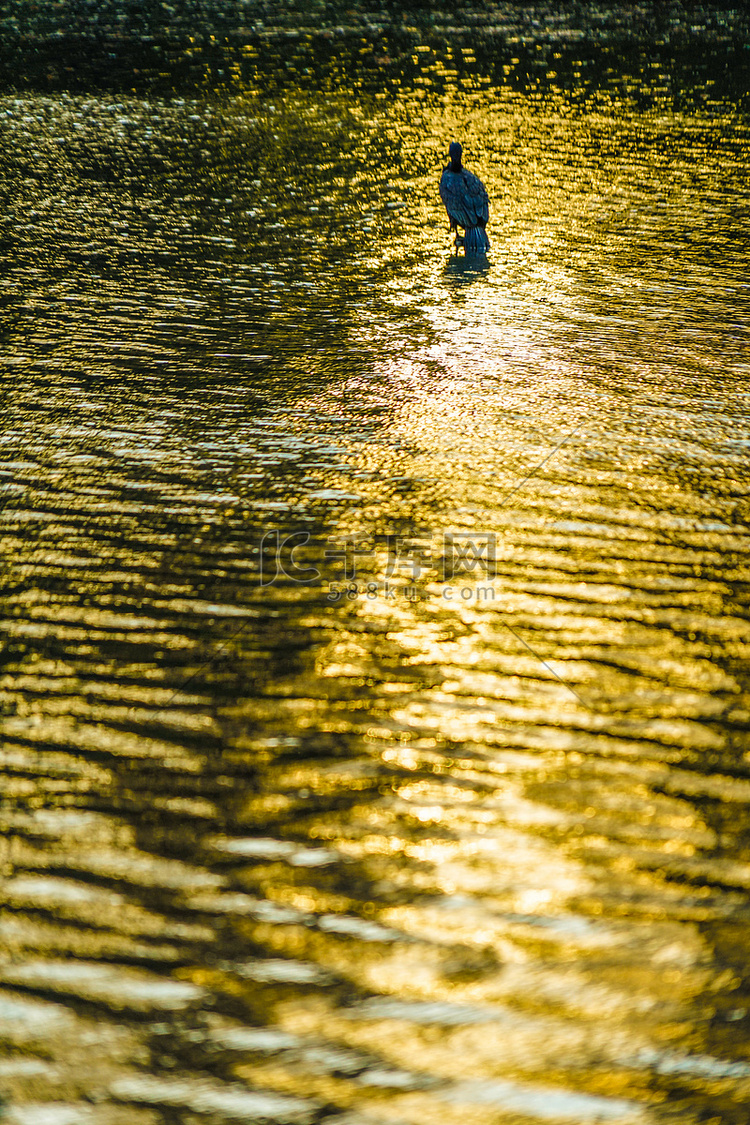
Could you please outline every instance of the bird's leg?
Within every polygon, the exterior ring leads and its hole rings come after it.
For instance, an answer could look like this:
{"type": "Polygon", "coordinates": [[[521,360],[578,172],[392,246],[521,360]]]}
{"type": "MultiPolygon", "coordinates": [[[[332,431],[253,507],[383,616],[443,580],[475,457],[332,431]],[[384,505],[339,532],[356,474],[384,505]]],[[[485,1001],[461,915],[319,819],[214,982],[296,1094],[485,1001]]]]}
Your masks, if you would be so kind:
{"type": "Polygon", "coordinates": [[[463,242],[463,238],[458,233],[458,227],[457,220],[449,216],[450,222],[450,231],[455,233],[454,243],[456,256],[458,253],[458,248],[463,242]]]}

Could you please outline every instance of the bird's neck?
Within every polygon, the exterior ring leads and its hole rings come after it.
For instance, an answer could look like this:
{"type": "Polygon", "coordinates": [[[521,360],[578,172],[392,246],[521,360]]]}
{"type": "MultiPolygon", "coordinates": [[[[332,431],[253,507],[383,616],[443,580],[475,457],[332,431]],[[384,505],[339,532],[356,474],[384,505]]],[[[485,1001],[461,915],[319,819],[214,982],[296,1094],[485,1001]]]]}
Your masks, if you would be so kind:
{"type": "Polygon", "coordinates": [[[451,165],[451,171],[454,173],[458,173],[462,171],[462,163],[459,161],[458,163],[452,162],[451,165]]]}

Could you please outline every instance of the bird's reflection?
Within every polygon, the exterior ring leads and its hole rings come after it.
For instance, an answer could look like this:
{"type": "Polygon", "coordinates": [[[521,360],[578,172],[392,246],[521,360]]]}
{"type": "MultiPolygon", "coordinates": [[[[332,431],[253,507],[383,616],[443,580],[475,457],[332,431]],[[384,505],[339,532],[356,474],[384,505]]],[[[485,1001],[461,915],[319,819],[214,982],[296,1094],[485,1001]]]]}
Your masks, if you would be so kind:
{"type": "Polygon", "coordinates": [[[486,276],[491,268],[491,264],[485,256],[481,255],[463,256],[453,255],[447,260],[443,272],[443,276],[449,288],[456,290],[466,287],[486,276]]]}

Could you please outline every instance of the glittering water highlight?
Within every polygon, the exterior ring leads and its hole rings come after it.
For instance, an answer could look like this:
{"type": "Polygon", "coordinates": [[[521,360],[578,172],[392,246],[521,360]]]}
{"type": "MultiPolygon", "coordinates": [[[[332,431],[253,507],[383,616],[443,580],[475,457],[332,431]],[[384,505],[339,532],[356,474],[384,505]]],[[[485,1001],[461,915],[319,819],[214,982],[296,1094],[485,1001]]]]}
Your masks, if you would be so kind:
{"type": "Polygon", "coordinates": [[[3,420],[2,912],[0,916],[0,1079],[9,1123],[334,1122],[338,1125],[539,1122],[745,1123],[748,1094],[748,701],[747,122],[736,109],[589,103],[486,85],[446,92],[442,63],[425,61],[422,82],[381,98],[346,90],[202,97],[20,92],[2,98],[3,420]],[[458,136],[490,191],[492,253],[486,264],[455,257],[436,186],[447,138],[458,136]]]}

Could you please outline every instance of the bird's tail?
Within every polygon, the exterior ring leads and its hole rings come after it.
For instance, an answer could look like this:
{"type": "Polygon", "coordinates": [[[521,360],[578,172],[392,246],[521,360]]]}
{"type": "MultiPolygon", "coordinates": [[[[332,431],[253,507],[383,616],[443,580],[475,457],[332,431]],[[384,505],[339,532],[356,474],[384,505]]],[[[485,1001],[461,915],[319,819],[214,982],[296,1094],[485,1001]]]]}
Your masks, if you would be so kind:
{"type": "Polygon", "coordinates": [[[486,233],[483,227],[475,226],[477,227],[470,227],[465,230],[464,242],[465,252],[476,254],[486,253],[490,248],[490,243],[486,233]]]}

